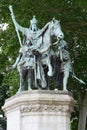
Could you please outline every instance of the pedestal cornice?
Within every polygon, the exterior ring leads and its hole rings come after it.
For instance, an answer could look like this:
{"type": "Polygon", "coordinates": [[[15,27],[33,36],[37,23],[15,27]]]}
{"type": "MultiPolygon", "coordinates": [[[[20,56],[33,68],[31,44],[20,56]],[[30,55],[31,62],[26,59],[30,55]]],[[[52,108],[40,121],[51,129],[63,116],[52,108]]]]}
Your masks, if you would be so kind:
{"type": "Polygon", "coordinates": [[[16,108],[16,110],[19,106],[20,108],[21,113],[30,112],[66,112],[70,111],[71,113],[72,109],[73,105],[74,107],[75,102],[71,95],[71,93],[67,91],[61,91],[45,90],[32,90],[30,91],[25,91],[17,94],[6,100],[5,105],[3,107],[3,111],[4,109],[5,113],[16,108]]]}

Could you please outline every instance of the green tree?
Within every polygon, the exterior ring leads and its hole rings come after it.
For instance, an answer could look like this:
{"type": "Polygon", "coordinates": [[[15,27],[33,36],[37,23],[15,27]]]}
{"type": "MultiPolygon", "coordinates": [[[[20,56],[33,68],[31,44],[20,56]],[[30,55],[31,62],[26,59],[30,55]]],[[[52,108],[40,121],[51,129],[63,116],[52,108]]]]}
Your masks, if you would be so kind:
{"type": "Polygon", "coordinates": [[[6,130],[6,118],[2,109],[3,104],[4,106],[5,100],[6,98],[10,96],[8,96],[8,91],[9,87],[3,84],[3,78],[4,78],[3,74],[0,73],[0,128],[3,128],[1,129],[6,130]]]}

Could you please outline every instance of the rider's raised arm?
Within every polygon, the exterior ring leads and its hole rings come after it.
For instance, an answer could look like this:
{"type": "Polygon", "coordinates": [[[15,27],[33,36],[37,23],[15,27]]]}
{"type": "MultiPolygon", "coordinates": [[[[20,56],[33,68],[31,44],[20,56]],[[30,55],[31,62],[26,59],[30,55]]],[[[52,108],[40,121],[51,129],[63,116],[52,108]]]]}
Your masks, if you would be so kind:
{"type": "MultiPolygon", "coordinates": [[[[9,5],[9,9],[11,13],[11,17],[15,26],[17,33],[19,32],[17,30],[21,31],[23,34],[27,34],[26,33],[28,29],[23,27],[20,25],[19,24],[16,20],[14,14],[12,5],[9,5]]],[[[19,34],[18,33],[18,35],[19,35],[19,34]]]]}
{"type": "Polygon", "coordinates": [[[23,35],[26,35],[28,31],[28,28],[23,27],[20,25],[19,24],[15,19],[16,26],[20,32],[22,32],[23,35]]]}

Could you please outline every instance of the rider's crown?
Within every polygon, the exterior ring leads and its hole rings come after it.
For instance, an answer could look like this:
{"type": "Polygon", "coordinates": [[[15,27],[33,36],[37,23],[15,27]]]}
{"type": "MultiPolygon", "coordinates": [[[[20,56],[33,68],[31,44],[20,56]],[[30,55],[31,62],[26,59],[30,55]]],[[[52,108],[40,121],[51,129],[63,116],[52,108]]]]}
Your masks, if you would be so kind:
{"type": "Polygon", "coordinates": [[[37,24],[38,21],[37,20],[34,14],[33,17],[30,21],[31,25],[33,24],[37,24]]]}

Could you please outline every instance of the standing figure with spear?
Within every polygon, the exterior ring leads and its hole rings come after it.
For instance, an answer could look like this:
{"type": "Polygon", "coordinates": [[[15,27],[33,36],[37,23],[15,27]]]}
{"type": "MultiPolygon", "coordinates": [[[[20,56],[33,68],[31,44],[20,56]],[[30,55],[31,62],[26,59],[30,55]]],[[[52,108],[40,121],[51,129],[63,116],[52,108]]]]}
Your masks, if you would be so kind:
{"type": "MultiPolygon", "coordinates": [[[[15,18],[12,7],[10,4],[9,9],[10,10],[12,19],[15,26],[15,27],[19,41],[21,47],[19,51],[19,55],[16,60],[16,61],[13,65],[12,67],[15,68],[17,65],[18,69],[18,70],[20,74],[20,87],[18,91],[18,92],[23,91],[25,86],[25,80],[27,75],[28,77],[28,90],[30,90],[33,83],[33,76],[34,74],[35,87],[38,88],[37,80],[37,76],[38,77],[41,77],[37,75],[39,74],[40,75],[39,72],[42,70],[37,69],[37,61],[38,63],[36,56],[37,54],[36,54],[32,52],[34,51],[29,48],[33,45],[33,42],[36,42],[38,31],[39,33],[39,28],[37,26],[38,21],[37,21],[35,16],[34,15],[31,21],[30,19],[30,26],[29,28],[25,28],[18,24],[16,20],[15,19],[15,18]],[[21,42],[21,37],[20,39],[19,31],[22,32],[22,33],[24,37],[23,42],[21,42]]],[[[45,88],[46,86],[46,82],[44,74],[44,71],[42,65],[40,64],[41,65],[40,68],[42,69],[43,75],[43,82],[42,80],[43,84],[42,82],[43,86],[41,87],[45,88]]],[[[39,54],[38,52],[38,56],[39,54]]]]}

